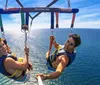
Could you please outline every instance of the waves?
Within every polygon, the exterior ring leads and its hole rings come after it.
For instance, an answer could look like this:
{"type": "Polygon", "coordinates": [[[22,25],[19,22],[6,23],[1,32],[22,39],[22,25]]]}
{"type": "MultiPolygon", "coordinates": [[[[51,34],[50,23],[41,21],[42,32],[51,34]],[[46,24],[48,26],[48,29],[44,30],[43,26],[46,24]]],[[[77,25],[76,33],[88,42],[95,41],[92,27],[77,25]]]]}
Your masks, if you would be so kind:
{"type": "MultiPolygon", "coordinates": [[[[59,78],[55,80],[48,80],[44,81],[45,85],[99,85],[100,75],[100,30],[96,30],[82,29],[83,30],[79,29],[77,30],[73,29],[74,33],[76,33],[80,34],[82,39],[82,43],[80,47],[78,48],[77,49],[77,55],[75,61],[67,68],[65,70],[59,78]]],[[[28,46],[30,49],[30,54],[29,59],[33,66],[33,70],[31,72],[31,76],[30,81],[24,84],[24,83],[17,82],[9,79],[5,77],[2,75],[0,75],[0,85],[38,85],[37,82],[37,81],[35,78],[35,74],[40,73],[47,73],[52,72],[47,69],[46,64],[45,54],[48,49],[49,45],[49,39],[50,31],[48,30],[40,30],[34,31],[36,30],[32,31],[29,37],[28,38],[28,46]]],[[[22,34],[20,37],[16,37],[16,38],[12,36],[9,37],[8,41],[13,52],[14,51],[17,55],[19,57],[23,57],[24,47],[24,37],[22,34]]],[[[60,29],[55,33],[56,39],[56,41],[61,44],[63,44],[66,40],[68,37],[68,30],[64,29],[60,29]]]]}

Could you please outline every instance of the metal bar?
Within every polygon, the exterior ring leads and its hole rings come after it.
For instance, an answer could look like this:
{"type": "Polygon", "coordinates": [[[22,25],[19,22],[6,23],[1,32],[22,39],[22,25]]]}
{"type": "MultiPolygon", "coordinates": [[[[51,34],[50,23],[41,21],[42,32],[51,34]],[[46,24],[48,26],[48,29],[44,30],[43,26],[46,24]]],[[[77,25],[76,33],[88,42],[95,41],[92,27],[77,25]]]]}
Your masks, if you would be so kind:
{"type": "Polygon", "coordinates": [[[72,18],[71,27],[69,28],[73,28],[74,27],[74,23],[76,14],[74,12],[72,18]]]}
{"type": "Polygon", "coordinates": [[[11,8],[4,10],[6,9],[0,9],[0,14],[7,14],[18,13],[22,12],[26,13],[31,12],[53,12],[66,13],[78,13],[79,11],[79,9],[72,9],[58,8],[54,8],[40,7],[36,7],[32,8],[11,8]]]}
{"type": "MultiPolygon", "coordinates": [[[[49,7],[58,1],[59,0],[54,0],[45,7],[49,7]]],[[[42,13],[41,12],[37,13],[33,18],[29,13],[30,18],[33,19],[39,15],[40,14],[42,13]]],[[[24,7],[19,0],[16,0],[18,4],[22,7],[24,7]]]]}
{"type": "Polygon", "coordinates": [[[16,0],[17,3],[22,7],[24,7],[19,0],[16,0]]]}
{"type": "MultiPolygon", "coordinates": [[[[17,3],[22,7],[24,7],[19,0],[16,0],[17,3]]],[[[29,13],[29,15],[32,20],[32,17],[29,13]]]]}
{"type": "Polygon", "coordinates": [[[70,4],[70,0],[68,0],[68,8],[71,8],[70,4]]]}
{"type": "Polygon", "coordinates": [[[5,9],[7,9],[8,0],[6,0],[5,9]]]}
{"type": "Polygon", "coordinates": [[[57,12],[55,13],[56,17],[56,28],[59,28],[59,22],[58,24],[59,20],[59,13],[57,12]]]}
{"type": "Polygon", "coordinates": [[[2,23],[2,17],[0,13],[0,26],[1,32],[4,32],[3,24],[2,23]]]}
{"type": "MultiPolygon", "coordinates": [[[[45,7],[49,7],[58,1],[59,0],[54,0],[45,7]]],[[[31,18],[33,19],[38,16],[38,15],[42,13],[43,12],[40,12],[38,13],[34,16],[31,18]]]]}
{"type": "Polygon", "coordinates": [[[29,21],[29,15],[28,17],[29,13],[26,13],[26,24],[28,27],[29,21]]]}
{"type": "Polygon", "coordinates": [[[51,12],[51,29],[54,29],[54,12],[51,12]]]}

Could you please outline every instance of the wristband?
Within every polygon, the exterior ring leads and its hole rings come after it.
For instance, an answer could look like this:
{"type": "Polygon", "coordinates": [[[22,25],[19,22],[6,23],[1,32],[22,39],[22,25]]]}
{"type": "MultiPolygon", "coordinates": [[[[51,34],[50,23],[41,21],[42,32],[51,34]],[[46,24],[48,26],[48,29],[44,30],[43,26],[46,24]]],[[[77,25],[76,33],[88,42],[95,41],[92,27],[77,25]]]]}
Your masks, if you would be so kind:
{"type": "Polygon", "coordinates": [[[47,78],[47,74],[45,74],[45,81],[47,78]]]}

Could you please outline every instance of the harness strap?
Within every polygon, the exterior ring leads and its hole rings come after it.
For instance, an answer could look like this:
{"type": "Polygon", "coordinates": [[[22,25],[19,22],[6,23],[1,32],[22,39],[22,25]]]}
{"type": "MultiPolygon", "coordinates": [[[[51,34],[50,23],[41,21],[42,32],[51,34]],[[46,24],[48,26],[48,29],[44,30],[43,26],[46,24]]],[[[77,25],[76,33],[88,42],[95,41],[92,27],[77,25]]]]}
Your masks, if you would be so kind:
{"type": "Polygon", "coordinates": [[[2,21],[2,17],[0,13],[0,25],[2,36],[5,40],[5,35],[3,26],[2,21]]]}
{"type": "Polygon", "coordinates": [[[29,26],[28,28],[29,20],[29,13],[26,13],[26,17],[24,13],[21,13],[21,31],[25,33],[25,47],[27,47],[27,34],[29,31],[29,26]]]}
{"type": "Polygon", "coordinates": [[[59,22],[58,24],[59,18],[59,13],[57,12],[55,13],[56,17],[56,28],[59,28],[59,22]]]}
{"type": "Polygon", "coordinates": [[[53,51],[52,54],[56,54],[54,53],[58,54],[58,53],[61,48],[61,46],[59,45],[57,50],[53,51]],[[57,52],[56,53],[56,51],[57,51],[57,52]]]}
{"type": "Polygon", "coordinates": [[[51,51],[53,42],[53,38],[54,26],[54,12],[51,12],[51,33],[50,40],[49,51],[51,51]],[[52,41],[51,42],[51,40],[52,40],[52,41]]]}
{"type": "Polygon", "coordinates": [[[74,24],[76,13],[73,13],[72,18],[71,27],[70,25],[71,32],[72,34],[72,29],[74,26],[74,24]]]}
{"type": "Polygon", "coordinates": [[[70,4],[70,0],[68,0],[68,8],[71,8],[70,4]]]}
{"type": "Polygon", "coordinates": [[[72,17],[71,28],[75,27],[74,26],[75,16],[77,14],[73,13],[72,17]]]}
{"type": "Polygon", "coordinates": [[[7,9],[8,0],[6,0],[5,9],[7,9]]]}
{"type": "Polygon", "coordinates": [[[21,29],[25,23],[24,17],[24,13],[21,13],[21,29]]]}

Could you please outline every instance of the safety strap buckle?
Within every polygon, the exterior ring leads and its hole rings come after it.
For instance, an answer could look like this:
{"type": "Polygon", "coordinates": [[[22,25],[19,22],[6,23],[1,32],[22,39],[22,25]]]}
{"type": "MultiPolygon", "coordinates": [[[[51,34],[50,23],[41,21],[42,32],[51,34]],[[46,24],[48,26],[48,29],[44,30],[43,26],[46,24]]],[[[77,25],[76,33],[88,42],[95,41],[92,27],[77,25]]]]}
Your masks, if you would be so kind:
{"type": "Polygon", "coordinates": [[[28,32],[29,30],[27,25],[23,25],[21,30],[25,32],[28,32]]]}

